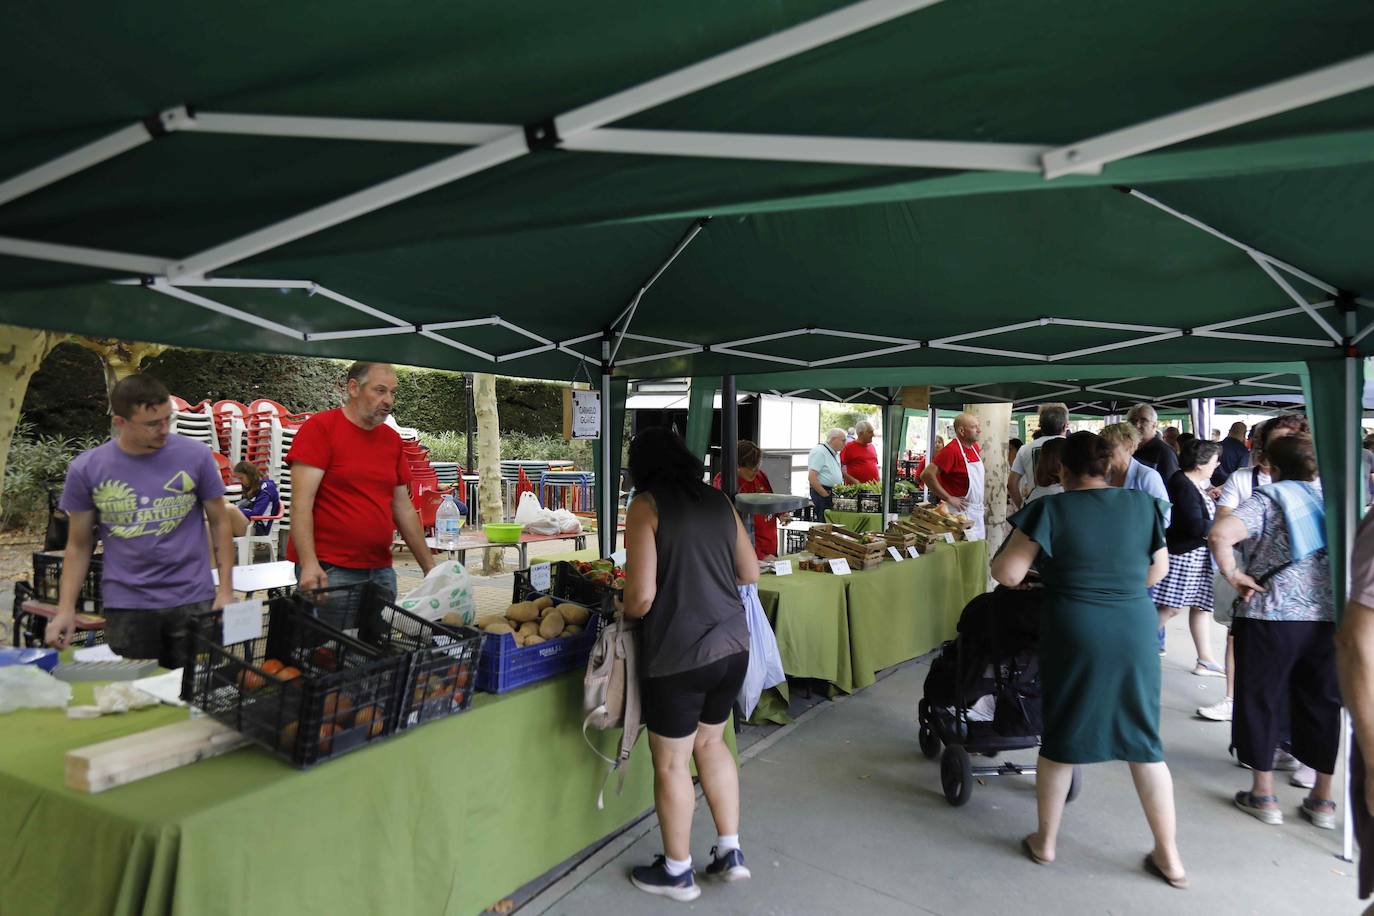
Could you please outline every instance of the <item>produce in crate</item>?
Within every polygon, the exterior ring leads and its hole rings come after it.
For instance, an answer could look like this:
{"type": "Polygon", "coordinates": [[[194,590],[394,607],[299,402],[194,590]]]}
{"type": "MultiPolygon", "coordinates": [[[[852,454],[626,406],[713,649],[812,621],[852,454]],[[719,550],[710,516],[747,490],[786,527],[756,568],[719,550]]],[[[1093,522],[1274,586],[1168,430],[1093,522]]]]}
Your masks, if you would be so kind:
{"type": "Polygon", "coordinates": [[[844,558],[852,569],[875,569],[882,563],[887,544],[881,536],[859,534],[837,525],[817,525],[808,530],[807,550],[818,557],[827,558],[844,558]]]}

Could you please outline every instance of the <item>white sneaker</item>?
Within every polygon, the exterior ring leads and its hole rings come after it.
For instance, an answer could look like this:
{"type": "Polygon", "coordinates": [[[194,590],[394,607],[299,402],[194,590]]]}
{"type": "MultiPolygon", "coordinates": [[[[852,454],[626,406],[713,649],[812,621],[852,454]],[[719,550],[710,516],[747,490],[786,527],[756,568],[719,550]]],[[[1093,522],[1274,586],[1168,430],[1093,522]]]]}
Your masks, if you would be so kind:
{"type": "Polygon", "coordinates": [[[1303,768],[1303,764],[1289,752],[1276,748],[1271,769],[1278,771],[1295,772],[1303,768]]]}
{"type": "Polygon", "coordinates": [[[1212,721],[1223,722],[1231,722],[1233,713],[1233,698],[1227,697],[1210,706],[1198,707],[1196,713],[1198,717],[1212,721]]]}
{"type": "Polygon", "coordinates": [[[1292,786],[1307,789],[1313,788],[1316,774],[1314,769],[1306,766],[1302,766],[1292,774],[1289,781],[1292,786]]]}

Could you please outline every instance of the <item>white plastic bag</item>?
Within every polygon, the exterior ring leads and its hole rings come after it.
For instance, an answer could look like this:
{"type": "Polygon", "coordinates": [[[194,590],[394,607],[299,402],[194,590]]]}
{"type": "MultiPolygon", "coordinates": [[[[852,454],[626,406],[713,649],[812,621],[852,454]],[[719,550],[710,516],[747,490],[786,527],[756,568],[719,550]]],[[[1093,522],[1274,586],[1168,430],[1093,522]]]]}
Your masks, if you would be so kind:
{"type": "Polygon", "coordinates": [[[520,495],[514,520],[518,524],[527,526],[543,516],[544,510],[533,492],[527,491],[520,495]]]}
{"type": "Polygon", "coordinates": [[[462,625],[470,625],[476,620],[476,605],[470,575],[464,565],[456,561],[450,560],[437,563],[419,586],[402,597],[397,603],[402,609],[431,621],[439,620],[452,612],[460,616],[462,625]]]}
{"type": "Polygon", "coordinates": [[[764,690],[784,682],[785,676],[775,636],[760,603],[756,584],[738,586],[739,595],[745,611],[750,633],[750,656],[746,674],[739,697],[740,703],[746,718],[752,714],[764,690]]]}
{"type": "Polygon", "coordinates": [[[72,696],[71,686],[33,665],[0,666],[0,713],[6,713],[25,708],[62,708],[67,706],[72,696]]]}
{"type": "Polygon", "coordinates": [[[582,530],[581,522],[573,513],[565,509],[559,509],[552,512],[553,519],[559,526],[557,533],[564,534],[579,534],[582,530]]]}

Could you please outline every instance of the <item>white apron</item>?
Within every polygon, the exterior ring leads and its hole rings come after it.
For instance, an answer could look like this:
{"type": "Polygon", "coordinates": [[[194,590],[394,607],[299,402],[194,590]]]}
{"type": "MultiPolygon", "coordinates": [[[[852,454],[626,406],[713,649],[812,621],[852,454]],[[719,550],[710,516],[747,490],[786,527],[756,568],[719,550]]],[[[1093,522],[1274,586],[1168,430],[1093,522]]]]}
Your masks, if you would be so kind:
{"type": "Polygon", "coordinates": [[[966,540],[977,541],[985,539],[985,465],[982,461],[970,463],[967,459],[965,447],[959,442],[959,453],[964,462],[969,482],[969,488],[965,498],[966,506],[963,513],[973,522],[972,526],[964,532],[966,540]]]}

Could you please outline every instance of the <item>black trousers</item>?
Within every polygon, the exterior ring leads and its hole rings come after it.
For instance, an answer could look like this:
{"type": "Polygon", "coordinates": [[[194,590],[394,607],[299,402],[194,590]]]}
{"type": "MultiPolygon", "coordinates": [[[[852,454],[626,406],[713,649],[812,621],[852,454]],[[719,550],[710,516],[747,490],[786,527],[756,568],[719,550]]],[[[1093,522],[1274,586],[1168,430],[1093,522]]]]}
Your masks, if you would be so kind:
{"type": "Polygon", "coordinates": [[[1241,762],[1262,773],[1271,770],[1274,751],[1280,740],[1283,701],[1286,697],[1291,724],[1291,754],[1323,775],[1334,773],[1339,746],[1341,705],[1335,659],[1333,622],[1271,621],[1236,618],[1232,626],[1235,637],[1236,677],[1232,743],[1241,762]]]}

